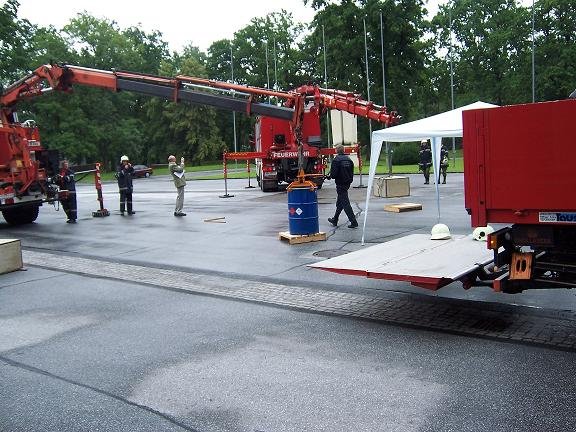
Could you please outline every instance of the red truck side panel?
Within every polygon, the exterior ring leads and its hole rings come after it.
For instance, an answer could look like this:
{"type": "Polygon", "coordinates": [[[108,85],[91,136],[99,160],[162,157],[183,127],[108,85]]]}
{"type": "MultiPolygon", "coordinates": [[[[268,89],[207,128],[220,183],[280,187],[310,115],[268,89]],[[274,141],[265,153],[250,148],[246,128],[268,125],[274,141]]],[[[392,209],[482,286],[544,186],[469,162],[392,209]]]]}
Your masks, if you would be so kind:
{"type": "MultiPolygon", "coordinates": [[[[468,111],[463,112],[463,135],[465,183],[465,203],[471,214],[473,226],[484,226],[488,223],[515,223],[522,224],[547,223],[544,213],[576,213],[576,100],[557,101],[468,111]]],[[[574,224],[569,214],[567,224],[574,224]]],[[[563,224],[559,218],[555,223],[563,224]]]]}

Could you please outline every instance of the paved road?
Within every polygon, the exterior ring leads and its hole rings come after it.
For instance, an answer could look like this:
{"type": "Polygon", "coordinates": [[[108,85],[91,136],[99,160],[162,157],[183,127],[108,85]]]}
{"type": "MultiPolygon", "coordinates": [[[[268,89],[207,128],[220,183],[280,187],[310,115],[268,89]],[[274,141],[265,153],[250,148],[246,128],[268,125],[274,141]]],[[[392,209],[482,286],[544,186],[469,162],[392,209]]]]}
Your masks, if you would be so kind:
{"type": "MultiPolygon", "coordinates": [[[[517,296],[494,295],[485,289],[465,291],[455,285],[434,294],[400,284],[330,274],[304,267],[326,255],[359,248],[360,232],[342,226],[332,230],[324,220],[333,208],[334,192],[332,184],[320,191],[321,228],[329,233],[328,241],[291,247],[277,239],[277,232],[287,230],[286,196],[244,189],[241,181],[231,182],[234,198],[216,199],[222,192],[222,182],[192,182],[187,190],[186,219],[171,216],[175,194],[167,177],[136,181],[136,215],[121,217],[115,209],[109,218],[93,219],[89,213],[98,207],[90,188],[80,186],[80,224],[66,225],[62,213],[45,206],[36,225],[16,229],[0,223],[0,236],[22,238],[27,271],[0,276],[0,431],[102,430],[283,431],[479,431],[572,430],[576,428],[574,385],[574,295],[568,291],[528,293],[517,296]],[[206,218],[226,216],[226,224],[203,222],[206,218]]],[[[424,211],[401,215],[382,212],[384,199],[372,200],[368,236],[370,243],[394,238],[404,232],[426,232],[436,219],[433,196],[414,177],[411,201],[424,202],[424,211]]],[[[451,176],[442,196],[443,218],[455,233],[467,233],[467,219],[462,208],[461,177],[451,176]]],[[[117,207],[115,188],[105,184],[106,207],[117,207]]],[[[354,200],[362,207],[364,190],[353,191],[354,200]]]]}

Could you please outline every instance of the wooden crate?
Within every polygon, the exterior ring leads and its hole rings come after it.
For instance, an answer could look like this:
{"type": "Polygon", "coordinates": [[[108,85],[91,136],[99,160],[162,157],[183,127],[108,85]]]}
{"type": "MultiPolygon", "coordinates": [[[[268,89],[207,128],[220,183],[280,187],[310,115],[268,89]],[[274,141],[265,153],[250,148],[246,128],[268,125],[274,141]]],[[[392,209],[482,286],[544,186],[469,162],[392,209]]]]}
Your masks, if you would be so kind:
{"type": "Polygon", "coordinates": [[[386,205],[384,208],[385,211],[401,213],[400,212],[414,211],[417,210],[422,210],[422,204],[410,203],[402,203],[400,204],[396,204],[386,205]]]}
{"type": "Polygon", "coordinates": [[[373,190],[373,195],[377,197],[385,197],[389,198],[394,197],[410,196],[410,186],[408,177],[400,176],[388,176],[386,177],[377,177],[374,179],[373,190]]]}
{"type": "Polygon", "coordinates": [[[23,267],[21,247],[21,242],[17,239],[0,239],[0,274],[6,273],[18,270],[23,267]]]}
{"type": "Polygon", "coordinates": [[[325,232],[321,232],[313,234],[307,235],[292,235],[287,231],[285,232],[279,232],[279,239],[286,241],[290,244],[298,244],[310,242],[321,241],[325,241],[327,237],[325,232]]]}

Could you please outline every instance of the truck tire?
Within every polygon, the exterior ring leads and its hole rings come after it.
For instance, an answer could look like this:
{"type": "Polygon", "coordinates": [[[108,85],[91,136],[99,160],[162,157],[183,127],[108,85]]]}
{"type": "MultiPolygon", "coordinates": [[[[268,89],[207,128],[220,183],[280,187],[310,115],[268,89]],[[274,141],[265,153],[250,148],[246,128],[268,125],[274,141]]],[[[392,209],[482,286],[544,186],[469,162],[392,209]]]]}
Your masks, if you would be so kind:
{"type": "Polygon", "coordinates": [[[39,205],[34,205],[32,206],[18,207],[10,209],[3,210],[2,213],[4,218],[8,224],[13,225],[19,225],[28,224],[33,222],[37,219],[39,212],[39,205]]]}
{"type": "Polygon", "coordinates": [[[278,190],[278,183],[275,181],[261,181],[261,190],[264,192],[277,192],[278,190]]]}

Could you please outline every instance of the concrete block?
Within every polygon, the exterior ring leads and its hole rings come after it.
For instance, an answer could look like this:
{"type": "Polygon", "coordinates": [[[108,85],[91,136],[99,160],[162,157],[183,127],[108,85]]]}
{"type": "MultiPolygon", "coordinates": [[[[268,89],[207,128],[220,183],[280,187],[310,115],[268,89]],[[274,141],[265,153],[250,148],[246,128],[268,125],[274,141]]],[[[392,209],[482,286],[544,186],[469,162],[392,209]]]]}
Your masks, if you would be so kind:
{"type": "Polygon", "coordinates": [[[385,198],[397,197],[410,196],[410,189],[409,178],[404,176],[389,176],[387,177],[376,177],[374,181],[373,191],[373,195],[377,197],[387,197],[385,198]]]}
{"type": "Polygon", "coordinates": [[[6,273],[18,270],[23,267],[21,247],[21,242],[17,239],[0,239],[0,274],[6,273]]]}

